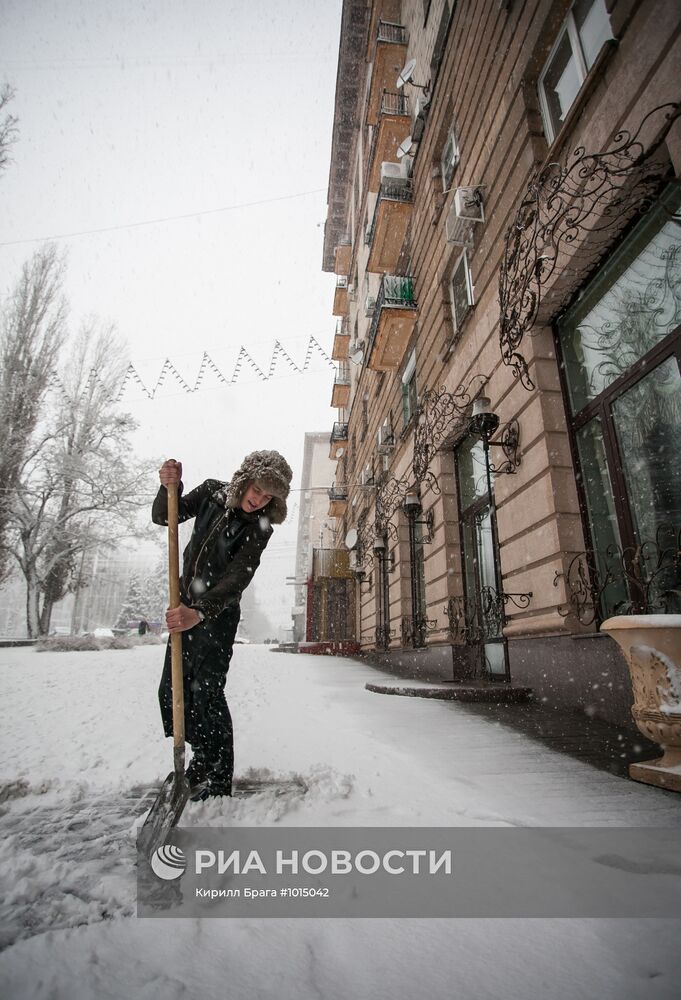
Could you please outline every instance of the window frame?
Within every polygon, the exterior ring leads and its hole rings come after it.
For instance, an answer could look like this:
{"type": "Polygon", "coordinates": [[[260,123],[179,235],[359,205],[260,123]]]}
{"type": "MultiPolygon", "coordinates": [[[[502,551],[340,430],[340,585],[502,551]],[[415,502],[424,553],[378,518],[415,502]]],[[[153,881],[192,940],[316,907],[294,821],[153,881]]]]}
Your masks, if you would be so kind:
{"type": "Polygon", "coordinates": [[[451,189],[453,178],[460,160],[461,153],[456,122],[452,122],[444,143],[440,157],[440,168],[443,193],[447,192],[451,189]],[[445,165],[445,155],[451,142],[452,148],[452,154],[453,160],[451,164],[451,170],[449,170],[449,165],[445,165]]]}
{"type": "MultiPolygon", "coordinates": [[[[599,549],[594,533],[578,444],[578,433],[594,420],[600,421],[605,457],[605,468],[611,484],[616,530],[622,549],[634,551],[643,540],[637,536],[613,409],[615,403],[634,386],[643,380],[656,368],[670,359],[675,359],[681,376],[681,324],[673,329],[595,396],[577,409],[573,409],[570,393],[560,317],[552,324],[568,437],[575,476],[580,517],[587,554],[594,560],[599,549]]],[[[586,295],[596,286],[603,271],[636,238],[636,234],[646,223],[646,216],[629,227],[619,242],[600,263],[597,270],[578,292],[577,299],[586,295]]],[[[596,608],[596,621],[599,626],[604,617],[601,606],[596,608]]],[[[664,194],[650,211],[655,212],[664,201],[664,194]]],[[[569,306],[563,316],[571,311],[569,306]]]]}
{"type": "Polygon", "coordinates": [[[403,416],[403,427],[406,428],[410,423],[416,411],[418,404],[418,396],[416,380],[416,351],[414,347],[405,366],[401,379],[402,408],[403,416]]]}
{"type": "MultiPolygon", "coordinates": [[[[574,1],[559,29],[554,43],[538,77],[537,88],[541,114],[546,138],[549,144],[553,143],[568,117],[570,110],[576,102],[591,68],[587,66],[582,43],[574,14],[574,1]],[[579,87],[569,107],[565,109],[565,119],[555,128],[545,86],[545,79],[550,70],[554,59],[565,37],[568,38],[572,55],[575,63],[579,80],[579,87]]],[[[604,0],[593,0],[592,6],[599,3],[602,7],[609,27],[610,19],[604,0]]]]}
{"type": "Polygon", "coordinates": [[[457,258],[452,269],[448,284],[453,326],[455,337],[459,334],[466,320],[475,304],[474,297],[474,289],[467,250],[465,248],[457,258]],[[467,306],[465,313],[458,319],[456,309],[456,297],[454,294],[454,281],[458,271],[462,263],[464,270],[464,278],[467,306]]]}

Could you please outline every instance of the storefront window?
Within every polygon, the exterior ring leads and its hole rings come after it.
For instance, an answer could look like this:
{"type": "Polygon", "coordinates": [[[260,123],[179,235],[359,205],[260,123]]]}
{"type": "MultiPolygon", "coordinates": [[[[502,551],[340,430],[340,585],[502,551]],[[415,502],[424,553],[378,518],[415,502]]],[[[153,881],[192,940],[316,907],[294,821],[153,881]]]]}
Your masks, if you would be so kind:
{"type": "Polygon", "coordinates": [[[678,610],[681,579],[674,558],[674,539],[681,525],[681,232],[670,216],[680,200],[667,197],[642,221],[559,324],[559,336],[577,454],[586,532],[591,545],[600,603],[598,617],[638,610],[678,610]]]}

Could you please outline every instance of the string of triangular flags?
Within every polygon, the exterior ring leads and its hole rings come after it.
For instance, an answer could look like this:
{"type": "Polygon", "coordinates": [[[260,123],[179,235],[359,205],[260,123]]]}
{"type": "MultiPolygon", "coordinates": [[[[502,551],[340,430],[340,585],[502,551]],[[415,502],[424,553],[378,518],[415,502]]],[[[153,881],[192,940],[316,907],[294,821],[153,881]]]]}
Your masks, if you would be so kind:
{"type": "MultiPolygon", "coordinates": [[[[237,383],[249,368],[255,375],[259,381],[265,382],[274,377],[280,361],[284,361],[291,374],[301,374],[309,369],[314,353],[318,354],[334,370],[335,366],[330,356],[321,346],[315,337],[310,335],[302,364],[297,364],[279,340],[275,340],[268,368],[261,367],[254,359],[245,346],[240,345],[234,367],[231,375],[225,375],[207,351],[204,350],[196,377],[192,383],[186,380],[169,358],[165,359],[155,383],[150,389],[133,363],[129,363],[122,381],[114,397],[116,402],[120,401],[128,388],[133,386],[140,390],[152,401],[168,379],[173,379],[183,391],[190,394],[199,391],[206,377],[211,373],[221,383],[227,386],[237,383]]],[[[93,368],[84,391],[87,392],[92,382],[96,383],[100,381],[98,371],[93,368]]],[[[67,395],[57,374],[53,373],[50,379],[51,384],[67,395]]]]}

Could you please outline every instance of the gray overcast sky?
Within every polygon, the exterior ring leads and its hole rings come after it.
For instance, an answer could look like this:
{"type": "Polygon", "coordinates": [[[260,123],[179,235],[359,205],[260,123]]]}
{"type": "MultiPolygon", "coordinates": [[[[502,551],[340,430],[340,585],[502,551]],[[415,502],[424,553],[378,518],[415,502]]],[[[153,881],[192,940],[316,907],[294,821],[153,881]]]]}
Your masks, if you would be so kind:
{"type": "MultiPolygon", "coordinates": [[[[143,380],[153,389],[166,356],[193,386],[205,349],[229,380],[241,344],[267,372],[276,338],[302,366],[310,334],[330,353],[334,324],[331,311],[334,278],[320,271],[342,0],[275,2],[80,0],[1,0],[0,76],[17,90],[12,110],[21,121],[13,162],[0,180],[0,271],[4,292],[38,243],[16,242],[112,227],[130,227],[58,240],[68,249],[67,293],[74,330],[82,317],[93,312],[116,325],[143,380]]],[[[247,366],[237,384],[225,387],[209,375],[201,391],[188,396],[171,377],[151,403],[137,387],[126,392],[122,403],[141,423],[134,444],[140,455],[181,457],[188,487],[209,476],[228,478],[247,450],[266,447],[282,450],[294,468],[294,486],[299,481],[304,430],[331,429],[331,368],[315,352],[308,374],[293,374],[282,359],[272,380],[263,383],[247,366]]],[[[292,573],[297,502],[287,526],[278,530],[256,579],[257,593],[269,604],[275,624],[288,624],[292,590],[283,586],[284,575],[292,573]]]]}

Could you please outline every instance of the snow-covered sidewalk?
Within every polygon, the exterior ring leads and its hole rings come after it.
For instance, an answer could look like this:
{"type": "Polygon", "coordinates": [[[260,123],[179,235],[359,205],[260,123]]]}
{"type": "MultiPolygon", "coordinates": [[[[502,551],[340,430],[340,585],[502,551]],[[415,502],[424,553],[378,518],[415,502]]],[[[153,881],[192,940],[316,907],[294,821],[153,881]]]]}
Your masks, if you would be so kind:
{"type": "MultiPolygon", "coordinates": [[[[3,837],[0,859],[2,944],[0,987],[3,997],[284,997],[456,997],[657,998],[677,996],[680,967],[677,944],[681,921],[246,920],[140,921],[135,918],[134,837],[140,818],[140,788],[163,778],[170,768],[171,747],[161,734],[155,697],[163,649],[139,647],[127,652],[40,654],[31,649],[0,649],[0,667],[5,715],[1,738],[0,803],[3,837]]],[[[485,721],[456,703],[386,697],[365,691],[364,683],[381,676],[359,661],[271,653],[267,647],[237,646],[227,688],[236,730],[237,774],[252,769],[302,776],[309,787],[307,796],[263,793],[252,798],[187,805],[182,825],[486,826],[493,825],[681,826],[681,797],[617,778],[549,750],[505,726],[485,721]]]]}

